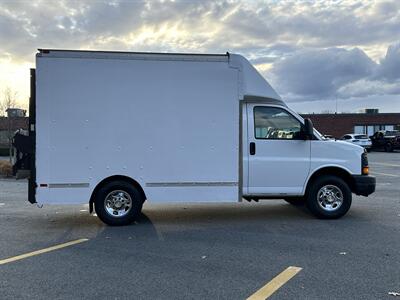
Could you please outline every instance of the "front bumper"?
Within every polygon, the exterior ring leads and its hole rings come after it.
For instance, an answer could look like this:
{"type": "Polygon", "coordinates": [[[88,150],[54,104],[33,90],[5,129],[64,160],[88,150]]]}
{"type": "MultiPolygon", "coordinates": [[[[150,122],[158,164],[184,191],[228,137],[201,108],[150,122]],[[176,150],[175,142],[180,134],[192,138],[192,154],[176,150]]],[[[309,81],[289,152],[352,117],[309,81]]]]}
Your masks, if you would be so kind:
{"type": "Polygon", "coordinates": [[[376,179],[374,176],[366,175],[353,175],[353,183],[354,181],[352,193],[353,192],[357,195],[367,196],[373,193],[374,193],[376,185],[376,179]]]}

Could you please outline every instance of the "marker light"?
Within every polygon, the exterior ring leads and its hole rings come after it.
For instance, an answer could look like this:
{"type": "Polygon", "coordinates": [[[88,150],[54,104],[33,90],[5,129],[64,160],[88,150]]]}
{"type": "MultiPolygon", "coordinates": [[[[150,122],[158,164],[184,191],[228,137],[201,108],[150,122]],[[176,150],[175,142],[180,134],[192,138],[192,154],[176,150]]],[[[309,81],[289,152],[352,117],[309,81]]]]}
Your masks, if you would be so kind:
{"type": "Polygon", "coordinates": [[[364,175],[368,175],[369,173],[369,167],[367,166],[365,167],[363,167],[362,170],[362,174],[364,175]]]}

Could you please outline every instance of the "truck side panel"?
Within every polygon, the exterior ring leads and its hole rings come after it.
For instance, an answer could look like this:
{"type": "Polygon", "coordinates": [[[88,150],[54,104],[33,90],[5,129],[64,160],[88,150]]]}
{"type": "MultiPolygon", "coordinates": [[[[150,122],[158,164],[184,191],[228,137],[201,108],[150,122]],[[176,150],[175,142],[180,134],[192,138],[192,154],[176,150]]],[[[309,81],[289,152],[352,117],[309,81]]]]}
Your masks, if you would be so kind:
{"type": "Polygon", "coordinates": [[[94,188],[102,179],[115,175],[124,175],[136,180],[143,188],[149,201],[161,202],[190,201],[237,201],[238,191],[239,111],[237,69],[230,68],[227,62],[171,61],[62,58],[37,57],[37,184],[37,202],[42,203],[87,203],[94,188]]]}

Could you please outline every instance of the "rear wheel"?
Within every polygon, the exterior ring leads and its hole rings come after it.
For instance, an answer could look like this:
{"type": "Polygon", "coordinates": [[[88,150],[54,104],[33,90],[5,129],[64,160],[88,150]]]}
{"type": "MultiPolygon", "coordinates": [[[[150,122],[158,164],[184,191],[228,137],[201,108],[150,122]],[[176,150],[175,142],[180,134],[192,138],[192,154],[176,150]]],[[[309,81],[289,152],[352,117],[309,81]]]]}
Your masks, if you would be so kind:
{"type": "Polygon", "coordinates": [[[140,216],[142,207],[144,200],[142,194],[136,187],[124,181],[114,181],[106,184],[97,191],[94,202],[95,204],[95,210],[98,217],[105,223],[112,226],[118,226],[127,225],[133,222],[140,216]]]}
{"type": "Polygon", "coordinates": [[[285,198],[284,200],[290,204],[296,206],[303,206],[305,204],[306,200],[304,197],[292,197],[290,198],[285,198]]]}
{"type": "Polygon", "coordinates": [[[326,175],[318,178],[312,182],[308,190],[307,197],[307,207],[313,214],[319,218],[328,219],[332,219],[339,218],[346,214],[350,208],[352,201],[352,196],[351,191],[347,183],[337,176],[326,175]]]}

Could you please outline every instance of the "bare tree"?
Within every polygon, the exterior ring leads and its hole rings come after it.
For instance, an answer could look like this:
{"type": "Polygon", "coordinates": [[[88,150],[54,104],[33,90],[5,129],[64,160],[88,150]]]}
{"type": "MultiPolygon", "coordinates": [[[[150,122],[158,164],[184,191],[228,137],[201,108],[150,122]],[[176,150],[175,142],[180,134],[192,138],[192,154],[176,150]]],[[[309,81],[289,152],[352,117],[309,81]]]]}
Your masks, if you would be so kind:
{"type": "Polygon", "coordinates": [[[7,87],[6,87],[3,92],[2,98],[0,100],[0,116],[4,116],[6,114],[6,110],[9,108],[12,108],[16,106],[17,102],[17,92],[12,89],[13,88],[7,87]]]}
{"type": "MultiPolygon", "coordinates": [[[[4,90],[3,93],[2,97],[0,100],[0,115],[4,116],[9,108],[13,108],[16,106],[17,102],[17,92],[7,86],[4,90]]],[[[12,157],[13,153],[12,148],[12,135],[11,128],[12,124],[11,118],[8,118],[8,130],[9,150],[9,160],[11,164],[12,162],[12,157]]]]}

